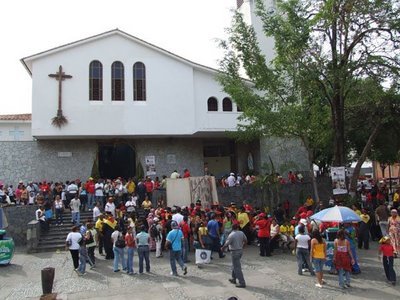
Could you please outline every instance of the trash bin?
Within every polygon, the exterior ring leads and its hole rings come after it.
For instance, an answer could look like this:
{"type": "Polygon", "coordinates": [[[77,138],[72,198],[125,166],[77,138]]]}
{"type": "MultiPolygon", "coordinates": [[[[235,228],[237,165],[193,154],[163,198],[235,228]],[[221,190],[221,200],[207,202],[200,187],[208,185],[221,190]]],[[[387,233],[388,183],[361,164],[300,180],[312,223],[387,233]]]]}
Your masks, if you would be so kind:
{"type": "Polygon", "coordinates": [[[55,268],[49,267],[42,269],[41,272],[42,287],[43,295],[50,294],[52,293],[54,279],[55,273],[55,268]]]}

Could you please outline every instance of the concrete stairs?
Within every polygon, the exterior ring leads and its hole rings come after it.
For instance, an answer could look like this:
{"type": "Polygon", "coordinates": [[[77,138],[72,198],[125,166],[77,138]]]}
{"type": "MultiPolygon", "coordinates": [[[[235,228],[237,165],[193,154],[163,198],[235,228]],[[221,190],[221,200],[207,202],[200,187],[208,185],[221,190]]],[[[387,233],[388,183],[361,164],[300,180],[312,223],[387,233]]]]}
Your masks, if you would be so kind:
{"type": "MultiPolygon", "coordinates": [[[[63,225],[56,226],[55,218],[50,223],[49,231],[46,233],[42,233],[37,247],[35,252],[48,252],[60,250],[65,250],[65,240],[73,225],[71,221],[71,214],[68,210],[63,213],[63,225]]],[[[93,213],[88,211],[86,212],[81,212],[80,215],[81,224],[89,219],[92,220],[93,213]]]]}

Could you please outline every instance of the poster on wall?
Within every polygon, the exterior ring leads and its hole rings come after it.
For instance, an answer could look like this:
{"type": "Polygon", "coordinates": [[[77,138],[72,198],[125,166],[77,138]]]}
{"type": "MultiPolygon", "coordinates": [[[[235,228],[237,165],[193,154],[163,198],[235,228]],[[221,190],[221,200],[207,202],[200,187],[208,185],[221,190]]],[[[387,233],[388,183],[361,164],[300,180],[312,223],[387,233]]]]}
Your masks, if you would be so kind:
{"type": "Polygon", "coordinates": [[[348,192],[346,188],[346,184],[345,167],[332,167],[331,170],[332,186],[334,195],[343,194],[347,194],[348,192]]]}
{"type": "Polygon", "coordinates": [[[145,160],[146,174],[148,176],[156,175],[155,158],[155,156],[145,156],[145,160]]]}

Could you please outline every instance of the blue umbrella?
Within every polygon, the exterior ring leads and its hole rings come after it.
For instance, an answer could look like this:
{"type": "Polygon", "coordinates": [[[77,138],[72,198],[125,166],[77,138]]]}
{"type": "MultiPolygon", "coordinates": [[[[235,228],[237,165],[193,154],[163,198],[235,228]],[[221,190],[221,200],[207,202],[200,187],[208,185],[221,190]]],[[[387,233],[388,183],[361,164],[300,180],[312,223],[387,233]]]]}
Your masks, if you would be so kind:
{"type": "Polygon", "coordinates": [[[311,216],[310,219],[314,219],[317,220],[324,222],[339,222],[343,223],[354,222],[359,222],[362,220],[361,219],[358,214],[357,214],[351,209],[347,207],[341,206],[333,206],[335,207],[328,208],[321,211],[311,216]]]}

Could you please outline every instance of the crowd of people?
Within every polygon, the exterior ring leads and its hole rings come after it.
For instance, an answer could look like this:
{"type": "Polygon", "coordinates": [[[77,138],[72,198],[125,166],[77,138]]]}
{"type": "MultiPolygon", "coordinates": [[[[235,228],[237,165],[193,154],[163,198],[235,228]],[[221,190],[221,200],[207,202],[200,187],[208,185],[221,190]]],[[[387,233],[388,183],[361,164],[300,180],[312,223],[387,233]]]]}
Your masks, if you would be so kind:
{"type": "MultiPolygon", "coordinates": [[[[320,222],[311,218],[313,214],[325,208],[322,202],[315,203],[312,197],[308,196],[303,205],[295,211],[287,199],[272,210],[254,207],[245,201],[239,204],[234,202],[227,206],[216,204],[209,205],[198,201],[187,206],[167,206],[164,201],[152,202],[152,194],[155,189],[163,187],[163,183],[148,177],[138,181],[133,179],[95,180],[90,177],[85,183],[77,180],[64,183],[28,183],[27,187],[20,183],[27,191],[28,198],[8,192],[8,197],[14,197],[15,203],[22,204],[38,203],[37,219],[43,224],[43,230],[48,230],[48,219],[54,219],[55,226],[63,224],[62,213],[66,209],[70,210],[73,226],[66,239],[66,246],[71,253],[74,269],[80,275],[85,275],[87,262],[93,269],[96,265],[95,249],[106,260],[112,260],[114,272],[124,271],[131,275],[135,274],[134,255],[138,254],[139,274],[150,271],[150,251],[155,251],[155,258],[162,257],[165,251],[169,251],[171,268],[171,275],[178,276],[177,263],[185,276],[188,271],[189,253],[195,249],[205,249],[217,254],[220,259],[224,258],[228,248],[232,259],[232,277],[230,281],[238,287],[246,287],[240,262],[245,244],[259,246],[259,256],[270,257],[277,249],[293,251],[296,256],[298,265],[298,274],[302,275],[306,272],[316,276],[316,287],[321,288],[325,283],[323,276],[323,268],[327,258],[327,243],[330,238],[330,228],[336,228],[336,238],[329,241],[334,243],[333,260],[330,272],[338,274],[339,286],[344,289],[350,287],[350,274],[357,274],[361,272],[357,255],[357,248],[369,249],[369,238],[380,239],[380,251],[386,276],[391,285],[396,283],[396,277],[393,267],[394,260],[400,252],[400,219],[396,204],[399,199],[398,189],[393,198],[394,202],[390,210],[387,202],[373,194],[367,202],[362,199],[352,207],[360,217],[362,222],[345,224],[320,222]],[[80,212],[85,210],[93,213],[92,218],[83,222],[80,217],[80,212]],[[143,215],[138,214],[139,210],[145,211],[143,215]]],[[[170,178],[181,178],[179,174],[174,170],[170,178]]],[[[189,171],[185,170],[184,177],[190,177],[189,171]]],[[[329,201],[328,206],[339,203],[329,201]]]]}

